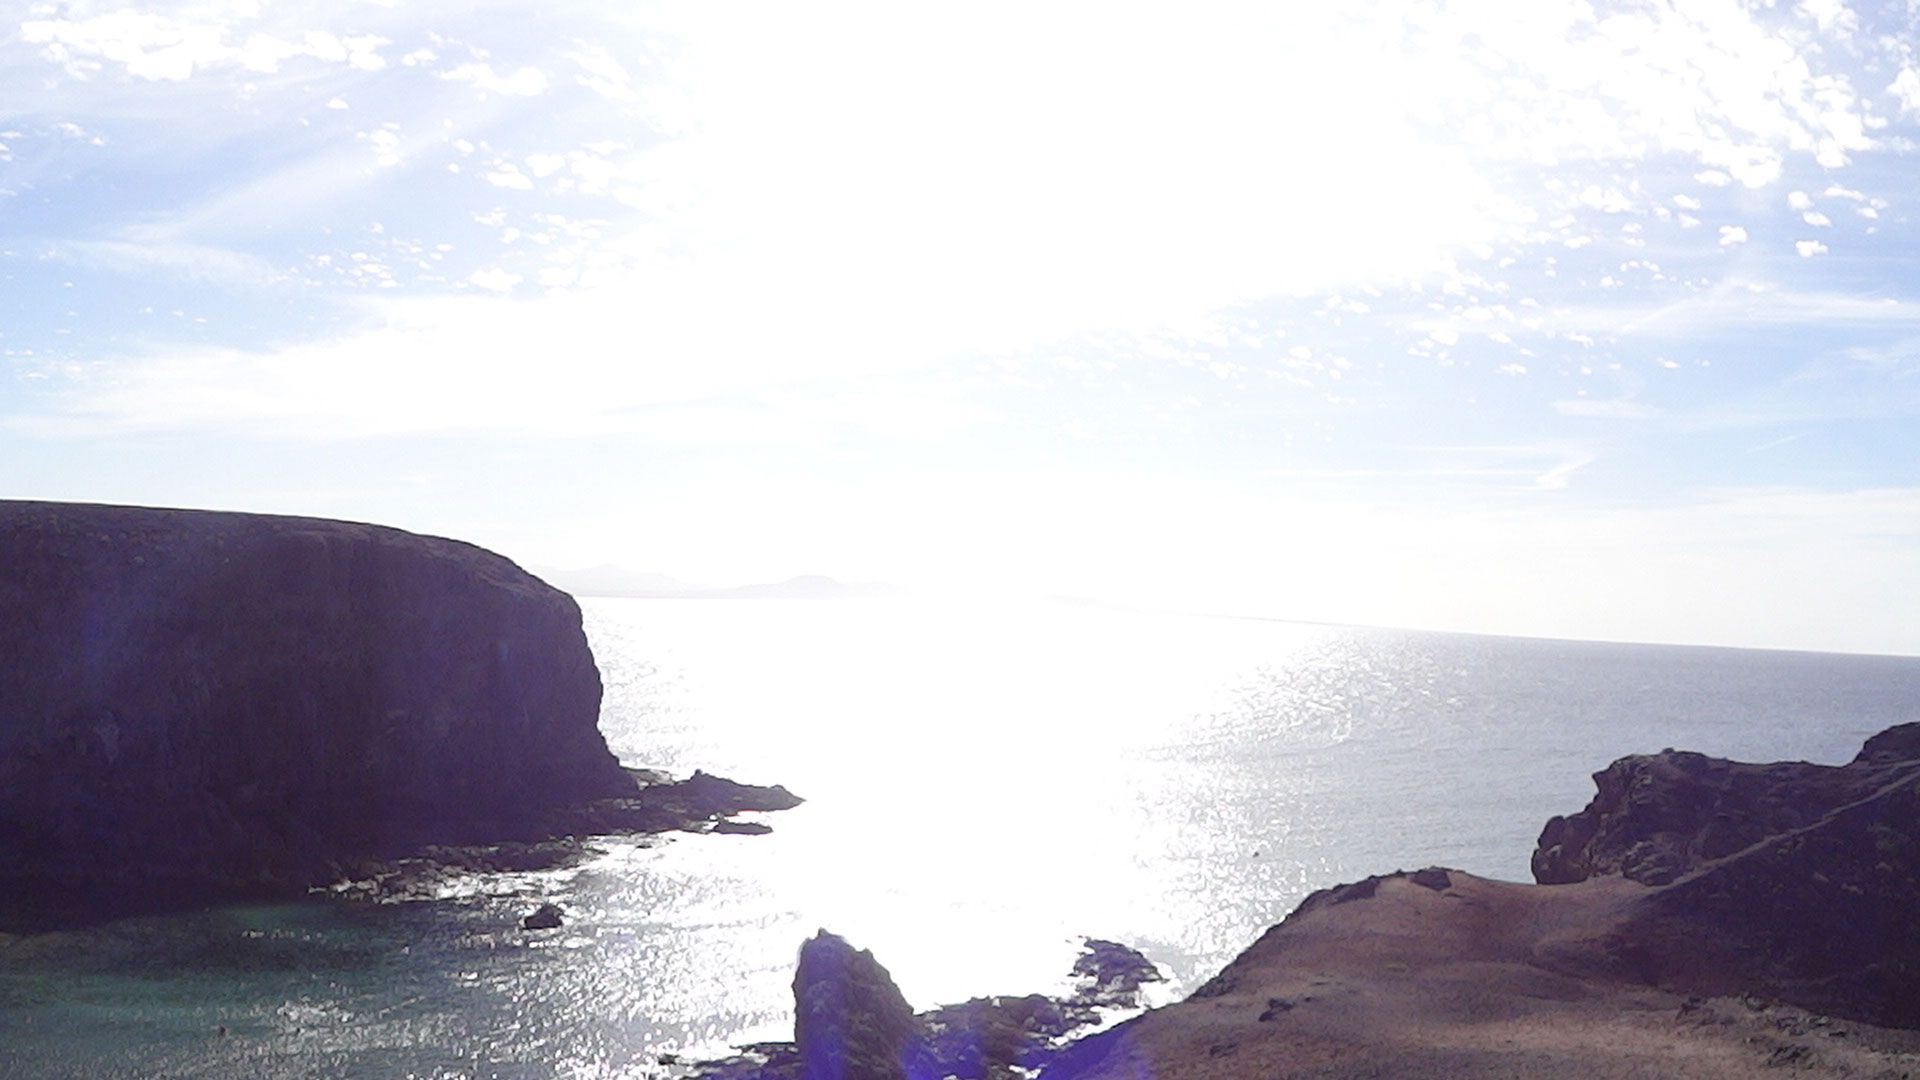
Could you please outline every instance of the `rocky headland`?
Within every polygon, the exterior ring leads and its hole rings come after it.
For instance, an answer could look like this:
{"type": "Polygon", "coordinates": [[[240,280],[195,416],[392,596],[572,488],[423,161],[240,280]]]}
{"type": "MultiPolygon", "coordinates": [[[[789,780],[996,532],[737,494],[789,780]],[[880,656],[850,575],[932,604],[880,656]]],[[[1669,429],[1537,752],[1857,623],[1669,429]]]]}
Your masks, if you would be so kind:
{"type": "Polygon", "coordinates": [[[598,731],[601,684],[575,602],[500,556],[471,545],[369,525],[267,515],[0,501],[0,864],[0,929],[28,928],[225,899],[280,897],[377,870],[380,860],[539,864],[565,860],[587,833],[725,829],[731,813],[788,808],[799,800],[781,788],[755,788],[699,773],[682,782],[622,768],[598,731]]]}
{"type": "MultiPolygon", "coordinates": [[[[1824,1076],[1920,1077],[1920,723],[1875,735],[1849,765],[1742,764],[1674,750],[1622,759],[1594,776],[1598,793],[1584,811],[1549,821],[1532,860],[1537,884],[1498,882],[1439,867],[1379,876],[1317,892],[1185,1000],[1072,1042],[1027,1042],[1028,1056],[1000,1059],[1040,1071],[1040,1080],[1237,1080],[1241,1078],[1638,1077],[1746,1078],[1782,1069],[1824,1076]]],[[[882,1049],[899,1046],[911,1075],[918,1043],[898,1041],[900,1004],[844,995],[830,999],[847,1009],[891,1009],[892,1027],[845,1017],[796,1024],[801,1047],[787,1075],[808,1080],[896,1080],[882,1049]],[[866,1048],[816,1065],[805,1046],[822,1045],[866,1048]],[[834,1032],[873,1032],[858,1041],[834,1032]]],[[[801,1017],[819,1009],[806,954],[795,996],[801,1017]]],[[[874,983],[865,957],[857,983],[874,983]]]]}

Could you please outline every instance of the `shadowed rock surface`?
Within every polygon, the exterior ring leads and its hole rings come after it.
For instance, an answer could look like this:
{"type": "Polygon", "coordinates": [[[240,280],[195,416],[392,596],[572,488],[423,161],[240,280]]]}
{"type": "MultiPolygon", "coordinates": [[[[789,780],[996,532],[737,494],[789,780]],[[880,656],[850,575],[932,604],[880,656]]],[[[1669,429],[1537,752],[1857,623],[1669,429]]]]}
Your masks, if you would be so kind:
{"type": "Polygon", "coordinates": [[[793,986],[795,1002],[795,1043],[806,1080],[907,1080],[905,1058],[923,1027],[888,973],[867,950],[856,950],[841,937],[822,930],[802,945],[793,986]]]}
{"type": "Polygon", "coordinates": [[[1551,818],[1543,830],[1531,861],[1536,882],[1559,885],[1614,872],[1649,885],[1667,884],[1706,863],[1740,851],[1768,837],[1810,826],[1837,808],[1869,796],[1920,764],[1920,724],[1907,724],[1876,735],[1849,765],[1834,767],[1795,762],[1750,765],[1676,750],[1622,758],[1593,776],[1597,793],[1587,807],[1575,814],[1551,818]]]}
{"type": "Polygon", "coordinates": [[[867,950],[856,950],[842,938],[823,930],[803,945],[794,984],[796,1042],[754,1044],[735,1057],[696,1066],[694,1075],[701,1080],[872,1080],[882,1077],[951,1078],[958,1080],[1015,1080],[1047,1065],[1067,1038],[1110,1021],[1115,1011],[1139,1008],[1141,986],[1164,978],[1157,967],[1135,949],[1109,941],[1087,938],[1073,968],[1074,989],[1065,997],[998,995],[978,998],[914,1014],[884,969],[867,950]]]}
{"type": "Polygon", "coordinates": [[[729,789],[709,776],[647,794],[608,750],[597,726],[602,686],[573,600],[499,556],[467,544],[368,525],[292,517],[29,502],[0,502],[0,850],[0,924],[30,926],[230,897],[286,895],[340,877],[356,860],[394,856],[428,845],[543,839],[570,831],[651,830],[709,823],[716,812],[798,801],[781,789],[729,789]]]}

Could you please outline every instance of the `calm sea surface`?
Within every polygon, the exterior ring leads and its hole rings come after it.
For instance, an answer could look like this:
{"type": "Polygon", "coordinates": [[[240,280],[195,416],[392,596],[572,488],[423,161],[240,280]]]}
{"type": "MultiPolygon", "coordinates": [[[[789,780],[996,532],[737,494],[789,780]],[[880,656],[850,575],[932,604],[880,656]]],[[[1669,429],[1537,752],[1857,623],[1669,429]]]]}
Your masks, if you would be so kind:
{"type": "Polygon", "coordinates": [[[1532,843],[1547,815],[1579,809],[1592,793],[1588,775],[1619,755],[1677,746],[1738,758],[1845,762],[1868,734],[1920,716],[1920,660],[1486,638],[1134,613],[1070,606],[864,601],[584,601],[589,632],[607,687],[602,727],[624,762],[785,784],[810,802],[769,818],[773,835],[608,841],[601,856],[566,872],[472,878],[439,900],[373,907],[331,903],[229,909],[0,942],[0,1077],[648,1077],[662,1074],[657,1057],[788,1034],[791,966],[800,941],[822,926],[873,949],[917,1005],[1062,987],[1081,936],[1129,941],[1166,968],[1174,995],[1192,989],[1313,889],[1375,872],[1437,864],[1524,881],[1532,843]],[[570,913],[562,932],[525,934],[517,918],[547,898],[570,913]]]}

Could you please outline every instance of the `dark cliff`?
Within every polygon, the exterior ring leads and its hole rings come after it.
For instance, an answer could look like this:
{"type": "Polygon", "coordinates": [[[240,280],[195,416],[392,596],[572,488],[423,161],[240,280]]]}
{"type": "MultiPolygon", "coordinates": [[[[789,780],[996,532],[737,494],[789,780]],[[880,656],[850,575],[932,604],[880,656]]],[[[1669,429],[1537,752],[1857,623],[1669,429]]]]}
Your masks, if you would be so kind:
{"type": "Polygon", "coordinates": [[[597,731],[601,686],[574,601],[498,556],[470,545],[366,525],[288,517],[0,501],[0,895],[0,911],[101,906],[135,909],[216,896],[281,893],[330,878],[340,860],[428,843],[455,843],[538,832],[531,822],[553,809],[635,791],[597,731]]]}
{"type": "Polygon", "coordinates": [[[1546,885],[1616,875],[1653,887],[1635,899],[1610,937],[1611,948],[1633,976],[1672,989],[1706,993],[1759,992],[1811,1009],[1895,1027],[1920,1028],[1920,938],[1914,934],[1920,906],[1920,724],[1906,724],[1878,734],[1844,767],[1800,763],[1746,764],[1675,751],[1622,759],[1595,776],[1598,794],[1581,813],[1549,821],[1532,861],[1537,879],[1546,885]]]}
{"type": "Polygon", "coordinates": [[[1873,737],[1854,760],[1845,766],[1823,766],[1802,762],[1742,763],[1676,750],[1622,758],[1594,775],[1596,796],[1581,812],[1548,820],[1531,860],[1534,877],[1541,884],[1564,884],[1614,872],[1649,885],[1667,884],[1707,863],[1742,850],[1766,838],[1814,824],[1836,809],[1871,795],[1913,767],[1920,756],[1920,725],[1901,725],[1873,737]]]}

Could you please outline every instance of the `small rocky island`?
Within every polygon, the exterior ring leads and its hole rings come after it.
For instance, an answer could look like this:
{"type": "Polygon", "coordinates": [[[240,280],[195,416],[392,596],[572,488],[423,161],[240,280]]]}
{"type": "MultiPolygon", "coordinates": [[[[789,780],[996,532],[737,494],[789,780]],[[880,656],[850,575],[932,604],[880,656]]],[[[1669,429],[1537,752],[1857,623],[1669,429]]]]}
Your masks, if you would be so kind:
{"type": "Polygon", "coordinates": [[[1582,812],[1548,821],[1532,861],[1537,884],[1509,884],[1439,867],[1375,877],[1316,892],[1186,1000],[1070,1042],[1026,1018],[1046,1011],[997,1012],[973,1042],[1007,1048],[986,1060],[929,1057],[943,1011],[912,1017],[878,964],[835,939],[807,942],[795,983],[797,1046],[768,1055],[753,1076],[782,1080],[899,1080],[904,1075],[1002,1076],[1038,1068],[1040,1080],[1239,1080],[1246,1078],[1664,1077],[1746,1078],[1778,1071],[1887,1080],[1920,1077],[1920,723],[1881,732],[1846,766],[1737,763],[1679,750],[1624,758],[1594,776],[1598,794],[1582,812]]]}
{"type": "Polygon", "coordinates": [[[458,866],[552,862],[579,850],[560,838],[610,832],[755,831],[759,823],[729,821],[739,811],[787,809],[800,801],[782,788],[758,788],[699,773],[681,782],[621,767],[598,731],[601,684],[575,602],[503,558],[472,545],[368,525],[292,517],[0,500],[0,929],[25,929],[228,899],[284,897],[371,871],[382,860],[436,858],[458,866]]]}

